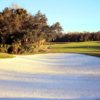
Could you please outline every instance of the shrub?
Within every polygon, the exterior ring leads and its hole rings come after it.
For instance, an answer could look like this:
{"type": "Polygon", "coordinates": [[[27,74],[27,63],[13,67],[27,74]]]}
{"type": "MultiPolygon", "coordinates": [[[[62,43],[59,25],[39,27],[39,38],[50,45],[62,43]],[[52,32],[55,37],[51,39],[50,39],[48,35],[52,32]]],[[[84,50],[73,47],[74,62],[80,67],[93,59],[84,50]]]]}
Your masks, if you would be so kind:
{"type": "Polygon", "coordinates": [[[9,52],[8,51],[9,45],[4,44],[0,44],[0,52],[5,53],[9,52]]]}

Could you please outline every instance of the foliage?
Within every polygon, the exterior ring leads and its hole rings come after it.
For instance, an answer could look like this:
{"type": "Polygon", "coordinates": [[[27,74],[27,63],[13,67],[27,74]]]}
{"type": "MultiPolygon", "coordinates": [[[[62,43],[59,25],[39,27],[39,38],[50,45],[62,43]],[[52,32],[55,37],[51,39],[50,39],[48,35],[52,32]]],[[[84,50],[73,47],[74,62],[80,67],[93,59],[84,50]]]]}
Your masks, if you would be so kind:
{"type": "Polygon", "coordinates": [[[25,9],[21,8],[6,8],[1,12],[0,13],[0,46],[0,51],[2,52],[6,52],[16,54],[24,53],[28,52],[34,52],[37,48],[37,52],[40,45],[41,47],[41,41],[45,39],[45,41],[43,42],[54,40],[56,38],[56,34],[57,34],[61,33],[62,29],[62,28],[58,22],[52,25],[51,26],[47,24],[47,20],[46,16],[39,11],[34,15],[29,14],[25,9]],[[5,46],[6,44],[6,48],[5,46]]]}
{"type": "Polygon", "coordinates": [[[4,53],[7,52],[7,51],[9,47],[9,45],[4,44],[0,44],[0,52],[4,53]]]}
{"type": "Polygon", "coordinates": [[[80,32],[82,33],[76,32],[78,33],[73,33],[63,34],[62,36],[55,39],[54,42],[78,42],[91,41],[100,41],[100,32],[90,32],[92,33],[86,32],[80,32]]]}

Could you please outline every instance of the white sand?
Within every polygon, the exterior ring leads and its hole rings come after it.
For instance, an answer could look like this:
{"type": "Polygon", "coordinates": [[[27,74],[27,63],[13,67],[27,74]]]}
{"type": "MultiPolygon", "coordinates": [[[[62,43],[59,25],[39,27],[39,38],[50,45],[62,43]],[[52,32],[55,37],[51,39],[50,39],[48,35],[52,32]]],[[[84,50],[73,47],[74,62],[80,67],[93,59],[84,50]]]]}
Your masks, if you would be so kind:
{"type": "Polygon", "coordinates": [[[84,55],[80,54],[68,54],[60,53],[62,54],[55,53],[57,54],[42,54],[27,56],[16,56],[16,58],[10,59],[0,59],[0,97],[15,97],[13,98],[27,97],[34,98],[38,100],[51,100],[52,98],[56,100],[59,99],[59,100],[64,99],[64,100],[69,99],[77,99],[96,98],[100,98],[100,58],[89,56],[84,55]]]}

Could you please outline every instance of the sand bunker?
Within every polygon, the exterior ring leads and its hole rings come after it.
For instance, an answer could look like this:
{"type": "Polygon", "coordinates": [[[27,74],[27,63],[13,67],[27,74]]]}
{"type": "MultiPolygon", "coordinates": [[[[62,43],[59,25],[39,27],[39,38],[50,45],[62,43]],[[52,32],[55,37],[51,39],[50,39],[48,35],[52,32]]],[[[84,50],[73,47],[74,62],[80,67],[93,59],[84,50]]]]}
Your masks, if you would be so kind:
{"type": "Polygon", "coordinates": [[[14,98],[26,97],[35,98],[41,100],[45,99],[49,100],[53,99],[57,100],[57,99],[61,100],[71,99],[94,98],[92,99],[96,98],[96,99],[100,98],[100,58],[90,56],[79,54],[56,53],[54,54],[50,53],[52,54],[40,54],[36,55],[20,56],[16,56],[16,58],[8,59],[0,59],[0,97],[16,97],[14,98]]]}

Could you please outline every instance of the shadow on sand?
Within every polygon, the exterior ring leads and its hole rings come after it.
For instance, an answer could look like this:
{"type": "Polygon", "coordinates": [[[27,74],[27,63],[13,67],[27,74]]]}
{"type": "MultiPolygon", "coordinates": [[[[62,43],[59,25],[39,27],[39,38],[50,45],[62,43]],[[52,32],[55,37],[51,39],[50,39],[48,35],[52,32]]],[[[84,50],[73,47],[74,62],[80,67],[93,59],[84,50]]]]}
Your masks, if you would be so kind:
{"type": "Polygon", "coordinates": [[[56,99],[44,98],[0,98],[0,100],[66,100],[64,99],[56,99]]]}

